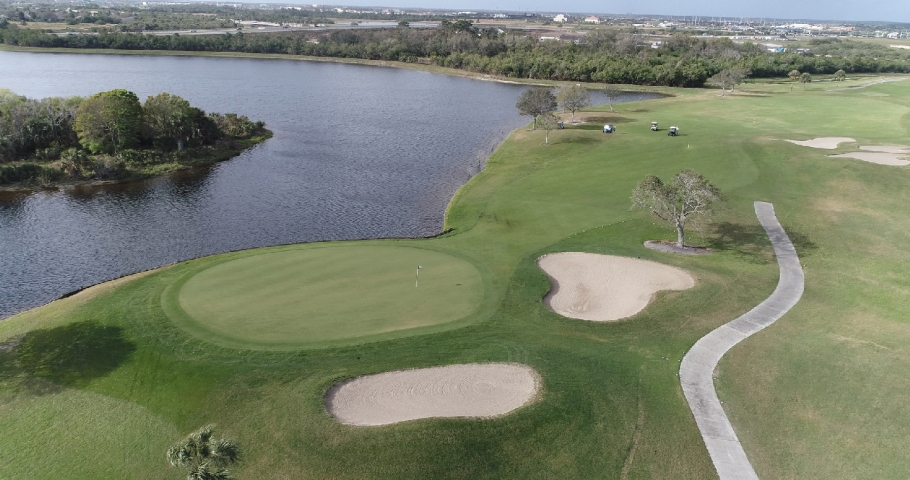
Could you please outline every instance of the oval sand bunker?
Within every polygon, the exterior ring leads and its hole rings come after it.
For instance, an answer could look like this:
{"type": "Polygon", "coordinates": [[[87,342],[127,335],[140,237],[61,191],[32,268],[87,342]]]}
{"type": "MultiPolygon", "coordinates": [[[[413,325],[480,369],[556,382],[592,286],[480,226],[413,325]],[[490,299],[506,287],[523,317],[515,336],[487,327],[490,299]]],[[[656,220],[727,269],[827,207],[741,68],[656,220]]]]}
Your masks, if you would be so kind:
{"type": "Polygon", "coordinates": [[[331,388],[326,396],[326,405],[330,414],[343,424],[362,426],[377,426],[424,418],[489,417],[505,414],[530,402],[539,390],[538,374],[530,367],[514,364],[464,364],[384,373],[360,377],[339,384],[331,388]]]}
{"type": "Polygon", "coordinates": [[[694,279],[684,270],[654,262],[624,257],[575,252],[548,254],[538,259],[538,266],[551,278],[552,290],[544,297],[544,302],[551,310],[566,317],[594,321],[608,321],[621,319],[634,315],[646,307],[656,292],[663,290],[684,290],[694,286],[694,279]]]}

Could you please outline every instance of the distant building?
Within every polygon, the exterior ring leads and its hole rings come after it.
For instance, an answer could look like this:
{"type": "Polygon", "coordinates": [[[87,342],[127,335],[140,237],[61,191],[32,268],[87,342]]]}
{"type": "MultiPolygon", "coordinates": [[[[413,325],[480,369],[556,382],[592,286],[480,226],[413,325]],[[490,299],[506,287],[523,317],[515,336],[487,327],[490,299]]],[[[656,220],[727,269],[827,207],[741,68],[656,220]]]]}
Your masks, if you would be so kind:
{"type": "Polygon", "coordinates": [[[601,22],[599,18],[595,16],[589,16],[584,19],[584,23],[596,24],[600,24],[601,22]]]}
{"type": "Polygon", "coordinates": [[[561,23],[565,23],[569,20],[568,19],[565,14],[557,14],[553,19],[554,22],[561,23]]]}

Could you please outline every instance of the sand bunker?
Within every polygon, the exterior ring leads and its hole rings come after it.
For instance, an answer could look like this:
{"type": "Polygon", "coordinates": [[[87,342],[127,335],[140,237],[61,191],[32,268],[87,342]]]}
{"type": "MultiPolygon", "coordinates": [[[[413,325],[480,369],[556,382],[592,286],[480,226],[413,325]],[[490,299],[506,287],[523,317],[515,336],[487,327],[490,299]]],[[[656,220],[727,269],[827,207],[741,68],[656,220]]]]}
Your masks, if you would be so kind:
{"type": "Polygon", "coordinates": [[[906,154],[894,153],[872,152],[851,152],[837,155],[827,155],[831,158],[851,158],[877,164],[893,166],[905,166],[910,164],[910,161],[902,159],[902,157],[906,157],[906,154]]]}
{"type": "Polygon", "coordinates": [[[365,426],[385,425],[405,421],[427,418],[476,417],[490,417],[505,414],[528,403],[535,397],[540,385],[539,378],[534,370],[523,364],[464,364],[384,373],[356,378],[339,384],[331,388],[326,396],[327,409],[339,422],[350,425],[365,426]]]}
{"type": "Polygon", "coordinates": [[[621,319],[634,315],[646,307],[656,292],[663,290],[684,290],[694,286],[694,279],[683,270],[654,262],[624,257],[575,252],[567,252],[543,256],[538,261],[539,267],[550,277],[552,288],[543,301],[555,313],[572,318],[596,321],[608,321],[621,319]]]}
{"type": "Polygon", "coordinates": [[[888,153],[897,154],[910,154],[910,146],[892,145],[884,145],[880,146],[860,146],[859,149],[874,152],[888,153]]]}
{"type": "Polygon", "coordinates": [[[805,141],[787,140],[788,142],[803,146],[822,149],[836,149],[840,143],[851,142],[855,142],[855,139],[847,137],[821,137],[805,141]]]}

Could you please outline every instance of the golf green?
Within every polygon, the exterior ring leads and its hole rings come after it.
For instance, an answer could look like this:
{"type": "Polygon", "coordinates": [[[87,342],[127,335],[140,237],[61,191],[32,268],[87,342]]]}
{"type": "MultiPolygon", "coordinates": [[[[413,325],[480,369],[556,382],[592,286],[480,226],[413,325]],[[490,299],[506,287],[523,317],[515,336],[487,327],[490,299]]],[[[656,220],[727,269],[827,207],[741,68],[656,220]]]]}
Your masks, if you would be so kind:
{"type": "Polygon", "coordinates": [[[235,346],[294,346],[365,337],[453,322],[470,314],[479,307],[483,296],[483,279],[478,271],[469,261],[428,249],[394,246],[351,245],[326,247],[282,249],[265,253],[257,252],[214,265],[192,274],[169,291],[183,313],[177,323],[210,340],[235,346]]]}

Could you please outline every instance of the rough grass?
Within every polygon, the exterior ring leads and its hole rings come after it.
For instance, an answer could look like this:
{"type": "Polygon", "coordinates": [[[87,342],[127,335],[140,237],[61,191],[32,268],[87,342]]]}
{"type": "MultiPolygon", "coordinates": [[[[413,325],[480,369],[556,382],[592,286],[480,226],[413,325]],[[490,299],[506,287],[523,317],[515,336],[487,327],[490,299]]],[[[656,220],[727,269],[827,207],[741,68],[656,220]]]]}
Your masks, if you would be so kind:
{"type": "Polygon", "coordinates": [[[168,443],[209,422],[244,446],[245,459],[234,473],[251,478],[606,478],[711,478],[716,476],[678,384],[679,359],[699,337],[753,307],[773,291],[777,280],[777,263],[752,211],[753,200],[772,201],[783,225],[794,240],[807,274],[804,299],[776,324],[730,351],[716,372],[720,396],[761,478],[907,478],[910,474],[904,443],[910,424],[904,401],[910,394],[910,310],[905,299],[910,253],[907,243],[910,170],[826,157],[826,153],[780,141],[825,136],[851,136],[863,142],[909,143],[910,80],[847,91],[827,91],[816,84],[789,92],[789,85],[748,85],[745,92],[721,98],[714,91],[620,106],[618,135],[578,129],[551,132],[551,145],[543,146],[544,132],[519,129],[490,157],[486,169],[458,192],[446,214],[450,234],[433,240],[369,242],[373,245],[426,247],[469,258],[484,272],[487,315],[458,329],[339,347],[279,352],[228,348],[199,339],[171,321],[162,309],[162,292],[207,259],[181,264],[111,286],[87,292],[0,322],[0,344],[5,345],[0,372],[0,478],[175,478],[162,456],[168,443]],[[322,396],[334,381],[365,374],[454,363],[489,361],[521,362],[538,370],[544,383],[541,401],[495,420],[424,420],[377,428],[339,426],[325,411],[322,396]],[[541,254],[560,251],[582,251],[641,257],[685,268],[699,279],[695,289],[662,293],[641,313],[626,321],[603,324],[561,318],[541,305],[550,284],[534,263],[541,254]],[[713,256],[683,257],[643,249],[643,240],[674,238],[675,232],[628,208],[632,187],[647,174],[668,176],[692,167],[717,184],[728,197],[728,207],[702,235],[693,233],[690,242],[711,245],[713,256]],[[67,386],[23,373],[15,354],[26,332],[82,322],[113,327],[132,350],[114,369],[67,386]],[[651,120],[683,128],[680,138],[648,131],[651,120]]]}

